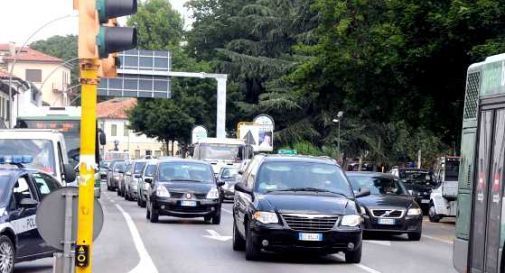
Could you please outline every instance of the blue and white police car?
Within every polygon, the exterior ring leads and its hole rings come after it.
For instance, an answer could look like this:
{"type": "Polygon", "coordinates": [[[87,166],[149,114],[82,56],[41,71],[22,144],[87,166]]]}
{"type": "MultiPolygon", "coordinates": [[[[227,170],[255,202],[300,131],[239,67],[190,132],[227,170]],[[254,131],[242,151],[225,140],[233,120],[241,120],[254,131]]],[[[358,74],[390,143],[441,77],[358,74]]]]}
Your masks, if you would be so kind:
{"type": "Polygon", "coordinates": [[[52,256],[55,250],[44,242],[38,231],[35,219],[38,205],[45,196],[58,189],[61,188],[61,184],[54,178],[50,175],[40,171],[27,169],[22,165],[32,162],[31,156],[12,156],[0,155],[0,273],[10,273],[14,271],[14,264],[18,262],[34,260],[52,256]]]}

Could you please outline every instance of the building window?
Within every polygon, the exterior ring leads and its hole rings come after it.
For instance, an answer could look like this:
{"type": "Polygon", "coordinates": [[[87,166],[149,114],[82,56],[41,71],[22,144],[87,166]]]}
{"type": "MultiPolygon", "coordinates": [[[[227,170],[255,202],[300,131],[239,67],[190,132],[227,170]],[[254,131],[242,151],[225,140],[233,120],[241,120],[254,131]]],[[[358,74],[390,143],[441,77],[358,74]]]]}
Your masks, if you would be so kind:
{"type": "Polygon", "coordinates": [[[124,135],[125,137],[129,136],[129,130],[127,124],[124,124],[124,135]]]}
{"type": "Polygon", "coordinates": [[[155,152],[155,156],[159,158],[160,156],[161,158],[161,151],[160,150],[156,150],[155,152]]]}
{"type": "Polygon", "coordinates": [[[38,82],[42,82],[42,71],[39,69],[26,69],[25,73],[25,77],[26,81],[35,82],[40,83],[38,82]]]}
{"type": "Polygon", "coordinates": [[[152,151],[150,150],[146,150],[145,155],[147,156],[151,156],[152,155],[152,151]]]}
{"type": "Polygon", "coordinates": [[[142,152],[138,149],[136,149],[135,152],[135,159],[139,159],[140,157],[140,152],[142,152]]]}
{"type": "Polygon", "coordinates": [[[116,124],[112,124],[111,127],[111,136],[117,136],[117,126],[116,124]]]}

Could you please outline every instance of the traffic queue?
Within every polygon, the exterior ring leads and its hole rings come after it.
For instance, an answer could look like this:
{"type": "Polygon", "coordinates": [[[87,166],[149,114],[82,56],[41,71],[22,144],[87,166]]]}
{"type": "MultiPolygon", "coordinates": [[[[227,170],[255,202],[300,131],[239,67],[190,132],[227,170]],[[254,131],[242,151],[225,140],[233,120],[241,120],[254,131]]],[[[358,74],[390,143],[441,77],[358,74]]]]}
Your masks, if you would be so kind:
{"type": "Polygon", "coordinates": [[[269,252],[307,252],[321,254],[344,253],[346,263],[359,263],[361,259],[363,234],[406,234],[408,240],[417,241],[422,237],[423,205],[418,193],[411,188],[430,184],[431,176],[424,175],[425,171],[411,169],[401,178],[393,173],[346,171],[339,166],[335,160],[325,157],[290,155],[259,154],[239,166],[224,166],[216,172],[208,162],[174,157],[107,162],[103,166],[103,178],[109,191],[114,191],[129,201],[136,201],[139,207],[145,208],[146,219],[152,223],[158,222],[160,217],[201,218],[206,222],[217,225],[221,223],[221,207],[223,202],[233,202],[233,251],[245,251],[246,260],[258,259],[269,252]]]}

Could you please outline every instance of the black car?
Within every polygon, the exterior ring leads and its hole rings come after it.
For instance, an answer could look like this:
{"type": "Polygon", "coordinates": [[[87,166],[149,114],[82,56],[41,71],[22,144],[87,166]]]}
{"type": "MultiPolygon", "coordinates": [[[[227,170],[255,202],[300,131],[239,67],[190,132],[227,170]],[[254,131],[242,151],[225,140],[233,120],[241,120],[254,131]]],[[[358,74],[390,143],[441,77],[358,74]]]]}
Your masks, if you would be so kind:
{"type": "Polygon", "coordinates": [[[211,165],[201,161],[177,159],[164,159],[158,162],[154,179],[146,177],[145,182],[151,184],[147,200],[147,207],[146,218],[153,222],[157,222],[160,215],[163,215],[187,218],[203,217],[205,221],[210,221],[214,224],[219,224],[221,220],[221,208],[222,196],[218,187],[223,185],[216,182],[211,165]]]}
{"type": "MultiPolygon", "coordinates": [[[[362,247],[362,218],[351,187],[342,169],[332,159],[301,156],[257,155],[250,163],[242,178],[242,182],[237,184],[235,188],[235,199],[233,209],[233,250],[245,250],[246,259],[253,260],[261,256],[262,250],[287,252],[294,251],[306,251],[310,253],[326,254],[343,252],[347,263],[359,263],[361,259],[362,247]]],[[[365,196],[367,192],[361,192],[357,196],[365,196]]]]}
{"type": "Polygon", "coordinates": [[[222,182],[224,185],[222,186],[222,190],[224,198],[224,200],[232,200],[234,199],[235,191],[235,185],[237,182],[237,177],[239,174],[239,170],[237,167],[229,166],[223,166],[217,176],[217,178],[218,182],[222,182]]]}
{"type": "Polygon", "coordinates": [[[51,257],[56,250],[51,247],[43,240],[38,231],[35,220],[37,207],[44,197],[57,189],[61,188],[60,183],[52,176],[43,172],[24,169],[20,161],[14,165],[10,159],[6,160],[6,157],[0,156],[0,263],[2,266],[2,272],[10,273],[14,272],[14,263],[51,257]]]}
{"type": "Polygon", "coordinates": [[[422,212],[418,204],[406,189],[402,182],[397,179],[392,175],[388,174],[372,172],[348,172],[347,175],[350,181],[354,191],[361,191],[365,189],[369,190],[371,194],[368,196],[359,198],[358,202],[361,207],[364,219],[364,227],[366,232],[384,232],[396,234],[400,234],[407,233],[410,240],[420,240],[422,232],[422,223],[423,217],[422,212]]]}
{"type": "Polygon", "coordinates": [[[429,210],[430,202],[430,197],[432,190],[436,187],[438,183],[434,179],[432,174],[428,170],[413,168],[401,168],[392,171],[403,183],[408,191],[414,196],[417,202],[425,213],[429,210]]]}

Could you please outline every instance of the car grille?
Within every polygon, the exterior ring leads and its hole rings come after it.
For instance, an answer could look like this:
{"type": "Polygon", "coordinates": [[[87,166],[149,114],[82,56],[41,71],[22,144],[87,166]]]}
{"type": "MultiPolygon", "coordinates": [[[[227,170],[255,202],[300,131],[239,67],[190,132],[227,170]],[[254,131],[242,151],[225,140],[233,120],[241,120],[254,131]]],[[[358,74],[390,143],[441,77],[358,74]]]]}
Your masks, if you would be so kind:
{"type": "Polygon", "coordinates": [[[373,216],[375,217],[388,218],[402,218],[404,214],[404,210],[383,209],[382,209],[372,209],[371,211],[373,216]]]}
{"type": "Polygon", "coordinates": [[[328,231],[332,229],[335,225],[338,219],[338,216],[324,215],[319,216],[307,215],[303,215],[283,214],[282,217],[290,228],[297,231],[310,232],[319,232],[328,231]]]}
{"type": "MultiPolygon", "coordinates": [[[[172,198],[180,199],[185,198],[186,193],[179,192],[175,192],[169,191],[172,198]]],[[[206,196],[208,196],[204,193],[191,193],[192,197],[192,198],[201,199],[206,199],[206,196]]]]}

